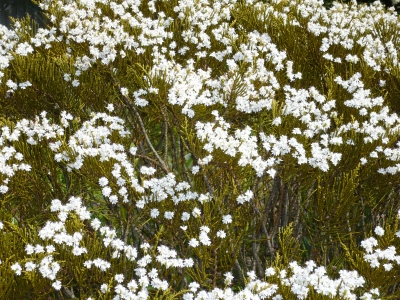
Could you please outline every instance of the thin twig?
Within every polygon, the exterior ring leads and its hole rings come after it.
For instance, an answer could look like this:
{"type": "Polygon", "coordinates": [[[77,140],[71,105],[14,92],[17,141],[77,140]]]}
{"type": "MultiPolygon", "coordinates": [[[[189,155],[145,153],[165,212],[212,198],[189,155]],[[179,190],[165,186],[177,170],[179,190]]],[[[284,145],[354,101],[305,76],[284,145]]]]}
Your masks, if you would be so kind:
{"type": "MultiPolygon", "coordinates": [[[[142,133],[143,133],[147,143],[156,157],[160,164],[160,166],[167,174],[171,172],[166,164],[158,154],[156,150],[154,148],[147,134],[146,129],[143,122],[141,117],[135,106],[129,101],[128,97],[127,97],[120,92],[120,94],[122,97],[124,103],[132,110],[136,117],[139,123],[142,133]]],[[[117,86],[119,91],[120,91],[120,86],[113,77],[112,78],[114,82],[117,86]]]]}
{"type": "Polygon", "coordinates": [[[141,158],[142,158],[149,161],[158,166],[161,167],[159,163],[158,161],[157,163],[157,161],[153,159],[148,157],[149,156],[141,155],[136,153],[134,156],[141,158]]]}
{"type": "MultiPolygon", "coordinates": [[[[207,188],[208,192],[212,198],[214,195],[214,191],[208,179],[202,166],[200,166],[202,171],[202,176],[207,188]]],[[[189,146],[181,136],[181,140],[184,147],[185,146],[188,151],[190,152],[193,157],[197,165],[198,163],[198,157],[197,157],[189,146]]]]}

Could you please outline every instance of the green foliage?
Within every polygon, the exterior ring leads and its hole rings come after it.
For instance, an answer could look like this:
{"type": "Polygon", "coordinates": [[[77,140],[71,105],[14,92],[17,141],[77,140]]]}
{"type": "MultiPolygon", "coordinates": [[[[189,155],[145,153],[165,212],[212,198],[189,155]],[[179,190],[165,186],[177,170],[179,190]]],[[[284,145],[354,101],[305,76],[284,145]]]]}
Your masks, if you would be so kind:
{"type": "MultiPolygon", "coordinates": [[[[194,117],[190,118],[182,112],[182,107],[167,101],[172,83],[164,72],[152,72],[158,63],[149,46],[141,54],[118,45],[116,51],[125,51],[125,56],[117,55],[114,61],[104,65],[99,59],[92,61],[89,71],[81,71],[77,66],[90,52],[88,42],[79,43],[71,39],[68,43],[60,42],[37,46],[33,54],[22,56],[14,53],[0,85],[0,125],[14,129],[20,119],[32,119],[44,110],[51,122],[58,123],[64,110],[75,116],[64,134],[31,145],[23,134],[12,144],[33,170],[17,172],[8,185],[10,191],[0,196],[0,218],[4,223],[0,247],[0,299],[49,299],[80,298],[112,299],[112,292],[93,294],[104,283],[115,285],[114,274],[123,274],[127,278],[134,278],[137,264],[123,256],[115,258],[111,249],[102,243],[101,234],[76,215],[71,214],[66,223],[67,232],[85,232],[81,245],[88,251],[81,256],[73,255],[70,248],[59,246],[53,256],[61,265],[62,290],[54,291],[49,280],[29,271],[17,277],[10,267],[15,262],[41,261],[45,254],[27,258],[25,245],[42,243],[37,234],[48,220],[57,220],[50,208],[53,199],[59,199],[65,204],[72,196],[81,198],[85,207],[105,226],[116,229],[117,236],[126,243],[138,247],[148,242],[152,246],[148,251],[153,258],[157,255],[157,245],[166,245],[185,258],[194,258],[194,268],[172,270],[154,261],[160,275],[173,284],[165,291],[148,289],[151,299],[174,299],[182,297],[191,282],[197,282],[204,290],[223,286],[223,274],[232,271],[236,274],[236,290],[243,288],[247,271],[254,270],[259,277],[264,277],[266,266],[282,270],[292,261],[302,263],[310,259],[327,268],[329,275],[336,276],[339,269],[350,268],[359,272],[367,280],[367,289],[380,286],[383,299],[399,299],[398,268],[388,271],[372,269],[364,259],[358,244],[382,221],[373,217],[384,215],[385,229],[389,236],[395,236],[397,225],[392,216],[399,208],[398,195],[399,177],[379,174],[377,170],[393,164],[382,157],[373,163],[361,164],[360,159],[368,157],[382,141],[362,142],[368,134],[342,133],[344,144],[332,146],[331,151],[343,153],[341,160],[326,172],[306,164],[299,164],[297,158],[287,155],[279,164],[274,178],[265,173],[258,177],[251,165],[239,165],[239,154],[231,156],[219,148],[212,151],[213,161],[202,166],[198,174],[191,172],[209,153],[204,149],[207,143],[196,135],[196,124],[215,121],[207,105],[193,105],[194,117]],[[143,207],[137,204],[143,197],[154,197],[148,189],[143,196],[131,185],[127,193],[128,200],[113,206],[103,193],[98,179],[106,176],[115,195],[121,186],[112,174],[118,161],[115,157],[102,161],[97,157],[86,156],[80,168],[71,168],[67,162],[56,160],[50,142],[60,141],[60,149],[73,158],[78,157],[69,140],[93,117],[94,112],[103,111],[107,104],[114,104],[113,114],[123,119],[130,134],[125,136],[112,132],[109,140],[126,148],[137,147],[137,153],[126,158],[134,165],[133,174],[141,185],[152,177],[140,172],[141,167],[154,167],[158,179],[172,173],[177,182],[187,181],[191,190],[203,196],[202,201],[180,201],[169,195],[161,204],[154,198],[143,207]],[[191,238],[198,236],[201,226],[209,226],[212,238],[210,246],[188,247],[191,238]],[[105,272],[83,267],[84,262],[101,257],[112,262],[112,269],[105,272]],[[31,87],[8,94],[7,80],[19,83],[30,81],[31,87]],[[177,217],[160,222],[149,216],[156,207],[161,215],[172,210],[177,217]],[[147,91],[141,97],[150,104],[144,106],[137,105],[132,93],[141,89],[147,91]],[[235,200],[247,191],[252,191],[254,197],[243,206],[235,200]],[[183,222],[179,216],[198,208],[202,214],[183,222]],[[222,221],[225,215],[231,215],[234,222],[226,224],[222,221]],[[219,229],[226,231],[226,238],[216,238],[219,229]],[[79,87],[70,85],[74,79],[79,80],[79,87]],[[125,96],[121,88],[126,88],[131,92],[125,96]],[[354,146],[346,143],[346,139],[354,141],[354,146]]],[[[280,88],[288,85],[299,90],[314,87],[329,101],[336,100],[336,114],[331,125],[332,131],[348,123],[361,123],[365,120],[355,110],[343,104],[352,96],[335,79],[339,76],[347,79],[361,72],[364,85],[370,88],[370,98],[382,96],[392,112],[400,112],[400,67],[388,59],[385,72],[376,71],[364,62],[357,64],[348,61],[338,64],[328,61],[319,50],[324,36],[314,36],[306,30],[308,19],[296,8],[300,1],[251,5],[244,1],[238,1],[231,11],[230,27],[238,33],[238,39],[232,41],[232,52],[239,52],[241,45],[250,43],[249,32],[266,33],[294,65],[293,73],[301,72],[302,79],[291,82],[284,69],[274,72],[280,88]],[[386,81],[385,87],[377,85],[381,79],[386,81]]],[[[253,62],[241,61],[237,70],[230,70],[225,60],[219,61],[210,56],[199,57],[195,44],[187,43],[179,33],[190,27],[190,15],[180,18],[173,8],[178,1],[155,1],[155,6],[173,20],[170,26],[178,49],[188,44],[187,56],[177,55],[175,63],[187,68],[189,58],[193,58],[193,72],[210,70],[211,78],[232,83],[232,87],[220,93],[221,102],[212,106],[230,125],[229,132],[251,128],[250,136],[257,139],[257,151],[267,155],[258,134],[282,136],[308,127],[298,117],[284,113],[287,92],[282,88],[276,90],[270,110],[248,113],[236,109],[236,98],[246,95],[253,62]],[[282,117],[282,124],[276,127],[272,122],[278,117],[282,117]]],[[[366,33],[400,47],[398,23],[376,22],[366,33]]],[[[120,22],[128,34],[138,41],[143,30],[118,17],[109,6],[98,4],[104,16],[120,22]]],[[[28,28],[32,22],[27,18],[14,27],[21,41],[30,42],[36,33],[28,28]]],[[[214,23],[206,32],[212,36],[210,51],[223,51],[223,45],[210,33],[218,27],[214,23]]],[[[48,16],[55,15],[54,30],[60,30],[59,22],[65,13],[50,6],[48,16]]],[[[307,154],[311,153],[314,140],[303,135],[298,137],[307,154]]],[[[335,44],[330,52],[335,57],[345,58],[349,50],[335,44]]],[[[280,292],[284,299],[296,299],[288,287],[280,284],[280,292]]],[[[141,7],[144,16],[157,20],[158,16],[147,7],[144,0],[141,7]]],[[[379,240],[379,248],[394,245],[399,250],[399,240],[379,240]]],[[[355,44],[351,54],[363,57],[364,47],[355,44]]],[[[394,147],[398,137],[386,130],[390,139],[385,146],[394,147]]],[[[263,52],[266,69],[272,70],[276,67],[263,52]]],[[[327,299],[311,289],[308,299],[327,299]]],[[[122,167],[121,178],[129,182],[130,174],[122,167]]],[[[173,41],[166,37],[159,48],[168,47],[173,41]]],[[[263,82],[251,79],[256,89],[261,89],[263,82]]],[[[104,120],[96,120],[96,127],[108,126],[104,120]]],[[[354,12],[359,7],[352,3],[346,9],[354,12]]],[[[322,139],[322,129],[313,139],[322,139]]],[[[278,278],[272,278],[270,284],[279,282],[278,278]]],[[[351,29],[351,23],[342,29],[351,29]]],[[[203,87],[197,96],[205,92],[203,87]]],[[[324,23],[322,16],[317,22],[324,23]]]]}

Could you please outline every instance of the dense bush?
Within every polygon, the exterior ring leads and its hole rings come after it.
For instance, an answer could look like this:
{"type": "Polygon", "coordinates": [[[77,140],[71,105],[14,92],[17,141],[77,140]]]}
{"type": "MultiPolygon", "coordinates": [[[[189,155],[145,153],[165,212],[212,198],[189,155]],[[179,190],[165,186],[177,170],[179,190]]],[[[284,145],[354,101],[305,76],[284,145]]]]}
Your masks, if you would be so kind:
{"type": "Polygon", "coordinates": [[[47,17],[48,29],[39,28],[29,18],[15,22],[11,30],[0,26],[0,103],[1,107],[0,198],[1,239],[0,248],[0,299],[258,299],[399,299],[399,192],[400,71],[398,57],[400,42],[400,21],[393,9],[386,11],[379,2],[366,6],[334,3],[327,11],[322,1],[182,0],[147,1],[133,0],[42,0],[39,4],[47,17]]]}

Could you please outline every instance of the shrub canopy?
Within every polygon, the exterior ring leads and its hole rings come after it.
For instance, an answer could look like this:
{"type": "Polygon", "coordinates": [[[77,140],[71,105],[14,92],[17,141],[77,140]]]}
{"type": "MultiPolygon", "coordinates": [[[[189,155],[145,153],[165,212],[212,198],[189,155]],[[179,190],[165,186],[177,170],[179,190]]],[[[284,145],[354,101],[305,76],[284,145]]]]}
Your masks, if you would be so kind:
{"type": "Polygon", "coordinates": [[[15,21],[12,30],[0,26],[0,194],[0,212],[2,239],[0,246],[0,299],[278,299],[398,299],[400,295],[398,274],[400,260],[398,230],[400,151],[398,139],[400,128],[400,68],[398,57],[400,46],[400,21],[393,9],[387,10],[378,2],[368,5],[334,3],[328,11],[322,1],[166,0],[143,1],[137,0],[40,0],[48,26],[40,29],[29,17],[15,21]]]}

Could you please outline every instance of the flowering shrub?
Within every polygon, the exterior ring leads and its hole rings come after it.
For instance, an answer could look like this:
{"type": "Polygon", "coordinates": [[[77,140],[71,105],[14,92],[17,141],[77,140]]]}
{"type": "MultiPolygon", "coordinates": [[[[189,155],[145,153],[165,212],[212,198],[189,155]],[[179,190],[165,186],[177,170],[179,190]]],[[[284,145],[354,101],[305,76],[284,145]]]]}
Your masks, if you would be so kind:
{"type": "Polygon", "coordinates": [[[334,3],[328,11],[321,1],[186,0],[156,1],[124,0],[40,0],[48,26],[40,29],[28,18],[16,21],[11,31],[0,26],[0,104],[2,108],[0,143],[0,224],[2,239],[0,245],[0,299],[399,299],[400,232],[398,228],[400,155],[399,78],[400,21],[394,10],[385,10],[379,2],[366,6],[334,3]]]}

